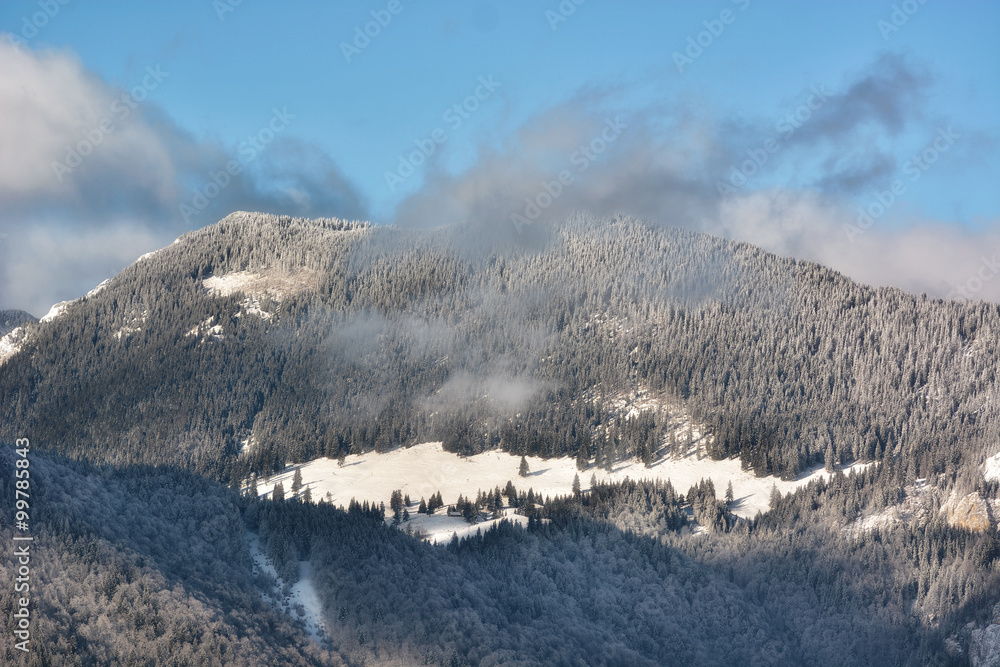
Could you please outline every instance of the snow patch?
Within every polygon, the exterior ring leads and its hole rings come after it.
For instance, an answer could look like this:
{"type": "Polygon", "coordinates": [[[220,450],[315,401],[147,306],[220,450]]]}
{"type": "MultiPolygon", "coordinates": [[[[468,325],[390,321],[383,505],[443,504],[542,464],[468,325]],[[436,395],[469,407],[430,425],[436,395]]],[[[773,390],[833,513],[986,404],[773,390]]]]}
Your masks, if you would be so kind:
{"type": "Polygon", "coordinates": [[[260,305],[260,299],[248,296],[243,301],[241,311],[236,314],[235,317],[239,318],[245,313],[249,315],[254,315],[265,321],[270,322],[274,317],[273,313],[263,310],[260,305]]]}
{"type": "Polygon", "coordinates": [[[987,459],[984,465],[984,476],[987,481],[1000,480],[1000,453],[999,453],[987,459]]]}
{"type": "Polygon", "coordinates": [[[402,524],[398,527],[405,532],[418,538],[425,539],[434,544],[447,544],[455,534],[460,540],[474,535],[479,531],[484,533],[498,523],[504,520],[526,526],[528,522],[528,518],[522,515],[514,514],[512,510],[505,510],[506,515],[474,524],[469,523],[459,516],[447,516],[443,509],[432,515],[420,514],[416,513],[417,502],[407,508],[411,516],[411,520],[402,524]]]}
{"type": "Polygon", "coordinates": [[[68,300],[56,304],[52,306],[46,315],[40,318],[40,322],[47,323],[54,320],[63,314],[69,306],[73,304],[77,300],[68,300]]]}
{"type": "Polygon", "coordinates": [[[22,327],[17,327],[1,338],[0,339],[0,366],[19,352],[22,346],[27,339],[26,333],[22,327]]]}
{"type": "Polygon", "coordinates": [[[306,633],[317,642],[321,642],[326,636],[321,601],[313,583],[310,563],[306,561],[299,561],[299,580],[290,586],[290,592],[287,596],[283,595],[285,584],[261,548],[258,536],[250,533],[249,546],[255,569],[265,572],[276,580],[276,584],[270,594],[261,594],[264,601],[304,624],[306,633]]]}
{"type": "Polygon", "coordinates": [[[215,315],[208,318],[194,327],[185,334],[185,337],[201,337],[205,339],[221,340],[225,338],[223,326],[215,324],[215,315]]]}
{"type": "Polygon", "coordinates": [[[106,279],[100,283],[93,289],[86,294],[86,298],[91,298],[95,296],[104,290],[111,281],[111,279],[106,279]]]}
{"type": "Polygon", "coordinates": [[[141,325],[147,322],[149,314],[149,310],[144,310],[142,314],[138,317],[133,318],[129,324],[124,326],[115,333],[114,336],[117,340],[121,340],[130,336],[143,330],[141,325]]]}
{"type": "Polygon", "coordinates": [[[135,333],[142,331],[141,327],[131,327],[127,326],[115,332],[114,336],[117,340],[121,340],[130,336],[135,333]]]}
{"type": "MultiPolygon", "coordinates": [[[[53,305],[50,309],[47,314],[40,318],[39,322],[46,323],[51,322],[65,313],[68,307],[82,300],[82,298],[64,301],[53,305]]],[[[106,279],[99,284],[87,293],[85,298],[87,298],[95,296],[105,289],[110,282],[110,279],[106,279]]]]}

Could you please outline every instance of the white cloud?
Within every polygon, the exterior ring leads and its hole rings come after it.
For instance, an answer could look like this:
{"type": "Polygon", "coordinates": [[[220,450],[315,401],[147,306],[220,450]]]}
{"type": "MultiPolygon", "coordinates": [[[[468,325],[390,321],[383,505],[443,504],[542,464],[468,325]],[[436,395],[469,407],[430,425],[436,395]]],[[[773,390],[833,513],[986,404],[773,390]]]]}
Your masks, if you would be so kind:
{"type": "MultiPolygon", "coordinates": [[[[168,66],[156,62],[144,67],[130,90],[118,90],[87,70],[72,53],[15,47],[9,40],[0,37],[0,144],[8,158],[0,162],[0,236],[0,270],[7,280],[0,288],[0,307],[15,307],[44,312],[51,303],[83,295],[95,278],[111,276],[141,254],[159,248],[194,226],[210,225],[236,209],[309,216],[365,218],[363,201],[327,154],[290,136],[281,135],[235,178],[187,225],[179,204],[191,202],[196,187],[207,185],[211,173],[224,169],[228,160],[239,159],[237,151],[213,142],[200,141],[176,126],[156,104],[158,87],[172,85],[168,66]]],[[[270,120],[272,109],[261,109],[262,126],[270,120]]]]}
{"type": "Polygon", "coordinates": [[[165,204],[176,198],[172,158],[163,133],[143,118],[140,106],[133,108],[121,99],[136,104],[131,97],[110,87],[86,71],[73,55],[62,52],[34,52],[17,48],[0,39],[0,114],[5,120],[0,126],[0,143],[18,160],[5,160],[0,166],[0,197],[13,204],[29,205],[43,196],[50,205],[53,200],[75,205],[91,196],[85,189],[96,182],[109,184],[115,179],[128,187],[139,186],[165,204]],[[59,174],[52,166],[57,163],[67,165],[67,157],[75,151],[80,155],[80,167],[59,174]]]}
{"type": "Polygon", "coordinates": [[[989,272],[980,270],[984,258],[990,263],[1000,252],[1000,225],[995,223],[978,232],[942,221],[919,220],[907,227],[873,226],[859,235],[849,235],[844,228],[856,222],[854,214],[836,201],[815,193],[782,191],[752,193],[726,200],[715,220],[707,220],[703,230],[722,236],[747,240],[775,253],[819,262],[858,281],[878,286],[894,286],[915,293],[926,292],[929,296],[959,298],[964,296],[954,288],[964,285],[969,298],[1000,302],[1000,275],[982,279],[989,272]]]}
{"type": "Polygon", "coordinates": [[[15,234],[6,245],[8,249],[2,272],[3,281],[0,285],[0,302],[14,303],[37,317],[44,314],[55,303],[80,297],[104,280],[112,276],[150,249],[163,245],[161,239],[145,228],[127,223],[118,223],[111,226],[92,229],[84,229],[67,226],[56,230],[51,227],[27,228],[15,234]]]}

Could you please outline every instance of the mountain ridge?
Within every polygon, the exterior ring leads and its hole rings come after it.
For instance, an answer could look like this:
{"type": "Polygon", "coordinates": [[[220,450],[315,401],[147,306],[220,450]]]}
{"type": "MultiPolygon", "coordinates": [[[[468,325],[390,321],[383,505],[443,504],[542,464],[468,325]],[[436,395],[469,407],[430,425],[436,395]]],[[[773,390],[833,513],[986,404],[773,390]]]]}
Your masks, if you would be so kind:
{"type": "Polygon", "coordinates": [[[953,418],[959,406],[962,414],[995,413],[994,353],[984,344],[1000,330],[1000,307],[926,299],[891,288],[865,287],[816,264],[773,255],[753,246],[623,218],[598,219],[580,215],[542,230],[526,245],[507,242],[476,247],[477,228],[416,231],[351,222],[236,213],[137,261],[97,291],[75,302],[49,326],[28,325],[30,344],[5,364],[0,384],[9,425],[42,430],[44,442],[61,443],[71,422],[90,432],[91,444],[68,446],[80,455],[117,439],[137,462],[197,461],[194,466],[221,478],[280,469],[286,461],[437,439],[468,453],[496,447],[548,456],[578,454],[574,433],[589,433],[587,459],[643,455],[642,436],[600,438],[601,405],[579,399],[595,388],[628,390],[647,383],[686,402],[716,433],[714,457],[739,456],[759,474],[790,476],[826,457],[840,464],[921,450],[912,474],[958,473],[952,455],[913,444],[912,429],[942,430],[935,417],[955,426],[947,441],[960,448],[958,430],[986,444],[996,427],[988,420],[953,418]],[[27,368],[29,356],[64,356],[66,344],[79,352],[70,363],[94,368],[98,379],[77,381],[76,399],[22,393],[47,375],[27,368]],[[116,428],[102,404],[136,406],[146,419],[116,428]],[[166,381],[151,389],[114,387],[136,368],[166,381]],[[175,455],[147,452],[145,430],[164,446],[176,435],[175,455]],[[185,396],[192,380],[202,404],[219,404],[220,423],[185,396]],[[239,459],[239,443],[251,437],[264,444],[250,461],[239,459]],[[877,397],[890,397],[895,409],[879,408],[877,397]],[[222,379],[221,396],[210,390],[211,379],[222,379]]]}

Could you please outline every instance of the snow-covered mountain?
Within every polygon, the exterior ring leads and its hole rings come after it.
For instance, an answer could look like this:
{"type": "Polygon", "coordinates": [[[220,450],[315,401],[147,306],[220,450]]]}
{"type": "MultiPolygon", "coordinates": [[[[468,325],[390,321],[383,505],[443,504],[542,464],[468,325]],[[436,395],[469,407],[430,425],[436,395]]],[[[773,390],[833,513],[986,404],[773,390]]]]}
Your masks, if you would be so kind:
{"type": "MultiPolygon", "coordinates": [[[[416,231],[349,222],[239,213],[146,256],[85,296],[59,305],[41,321],[20,317],[0,343],[0,441],[31,437],[41,564],[56,581],[50,594],[81,613],[54,617],[49,637],[55,657],[82,650],[97,663],[130,661],[130,644],[155,652],[187,647],[192,665],[262,654],[277,664],[822,664],[852,656],[860,664],[942,664],[980,650],[1000,588],[1000,542],[997,538],[1000,308],[992,304],[943,301],[857,284],[823,267],[772,255],[749,245],[629,219],[576,216],[550,227],[533,226],[530,239],[473,226],[416,231]],[[78,626],[84,649],[66,643],[78,626]],[[433,495],[437,513],[417,508],[433,495]]],[[[17,455],[4,448],[0,485],[12,494],[17,455]]],[[[14,589],[0,576],[0,597],[14,589]]]]}

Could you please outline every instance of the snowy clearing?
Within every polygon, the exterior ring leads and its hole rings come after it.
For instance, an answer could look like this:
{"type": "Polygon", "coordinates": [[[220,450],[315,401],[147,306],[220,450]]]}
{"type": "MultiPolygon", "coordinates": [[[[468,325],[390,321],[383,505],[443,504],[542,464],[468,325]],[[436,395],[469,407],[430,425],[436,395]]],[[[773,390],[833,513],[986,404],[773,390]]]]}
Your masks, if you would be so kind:
{"type": "MultiPolygon", "coordinates": [[[[258,481],[258,493],[269,494],[276,482],[282,482],[287,498],[295,470],[301,469],[303,488],[309,487],[314,501],[324,499],[338,506],[347,506],[351,499],[389,504],[392,491],[399,489],[415,503],[440,491],[446,505],[455,503],[460,495],[475,497],[477,492],[504,486],[509,480],[520,490],[532,489],[544,496],[571,494],[573,477],[579,473],[582,489],[589,488],[592,474],[600,481],[621,481],[627,478],[669,480],[677,491],[684,494],[701,479],[711,479],[721,500],[728,484],[732,482],[735,502],[732,510],[739,516],[751,518],[759,511],[767,511],[772,485],[785,495],[826,474],[821,467],[790,481],[783,481],[775,477],[758,478],[742,468],[739,459],[715,461],[692,454],[680,459],[662,459],[647,469],[640,461],[621,462],[611,472],[593,467],[578,472],[574,458],[546,459],[527,457],[530,473],[524,479],[518,475],[520,457],[498,451],[491,451],[465,458],[444,451],[440,442],[421,444],[380,454],[374,452],[347,456],[342,468],[334,459],[322,458],[299,465],[291,465],[282,473],[258,481]]],[[[433,522],[427,532],[438,534],[437,522],[433,522]]]]}
{"type": "Polygon", "coordinates": [[[212,296],[225,297],[238,293],[245,295],[240,312],[235,316],[239,317],[244,314],[255,316],[267,322],[273,321],[274,314],[262,308],[262,300],[267,299],[280,303],[286,296],[310,289],[315,289],[318,285],[318,272],[305,269],[301,269],[291,273],[275,271],[260,273],[241,271],[218,276],[212,276],[203,280],[203,286],[212,296]]]}
{"type": "Polygon", "coordinates": [[[280,302],[286,295],[317,288],[319,279],[319,272],[306,269],[301,269],[290,273],[273,270],[263,273],[255,273],[248,271],[240,271],[218,276],[212,276],[203,280],[204,287],[214,296],[226,297],[236,293],[243,293],[257,299],[267,296],[280,302]]]}

